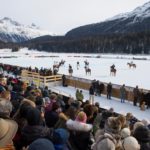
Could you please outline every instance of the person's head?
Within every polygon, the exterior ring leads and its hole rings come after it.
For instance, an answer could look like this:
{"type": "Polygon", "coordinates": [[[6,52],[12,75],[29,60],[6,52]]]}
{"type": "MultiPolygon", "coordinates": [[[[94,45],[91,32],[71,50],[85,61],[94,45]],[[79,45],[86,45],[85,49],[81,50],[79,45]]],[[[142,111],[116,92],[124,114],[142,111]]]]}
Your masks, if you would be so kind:
{"type": "Polygon", "coordinates": [[[139,142],[140,143],[149,143],[150,141],[150,131],[148,127],[144,126],[140,126],[136,128],[133,134],[133,135],[139,142]]]}
{"type": "Polygon", "coordinates": [[[26,118],[28,123],[28,125],[32,126],[39,125],[40,125],[41,119],[41,115],[40,111],[36,108],[29,108],[27,114],[26,118]]]}
{"type": "Polygon", "coordinates": [[[131,132],[129,128],[123,128],[121,131],[121,138],[123,139],[131,135],[131,132]]]}
{"type": "Polygon", "coordinates": [[[2,91],[0,95],[0,97],[4,99],[9,100],[11,99],[11,96],[10,91],[2,91]]]}
{"type": "Polygon", "coordinates": [[[134,137],[130,136],[128,137],[127,137],[123,140],[122,145],[123,149],[126,150],[140,150],[140,144],[139,146],[138,142],[134,137]]]}
{"type": "Polygon", "coordinates": [[[7,79],[3,77],[1,78],[0,79],[0,84],[5,86],[7,82],[7,79]]]}
{"type": "Polygon", "coordinates": [[[11,144],[12,140],[16,133],[18,128],[18,126],[16,122],[12,120],[6,119],[4,119],[0,118],[0,147],[4,147],[9,144],[11,144]]]}
{"type": "Polygon", "coordinates": [[[51,94],[50,96],[50,100],[56,100],[57,99],[57,95],[55,94],[51,94]]]}
{"type": "Polygon", "coordinates": [[[55,128],[53,135],[53,140],[54,146],[56,150],[59,149],[59,150],[63,150],[65,145],[66,145],[67,142],[69,137],[69,133],[66,129],[60,128],[56,129],[55,128]]]}
{"type": "Polygon", "coordinates": [[[46,139],[42,138],[44,139],[40,138],[32,142],[29,146],[28,150],[55,150],[54,146],[52,142],[50,140],[46,139]]]}
{"type": "Polygon", "coordinates": [[[93,116],[94,110],[93,111],[93,106],[90,104],[86,104],[83,109],[86,114],[88,118],[93,116]]]}
{"type": "Polygon", "coordinates": [[[105,129],[110,131],[110,132],[114,134],[118,134],[121,130],[122,125],[120,119],[119,121],[118,117],[109,117],[107,121],[107,126],[105,126],[105,129]]]}
{"type": "Polygon", "coordinates": [[[133,133],[136,129],[137,128],[141,126],[144,126],[144,124],[140,121],[139,121],[135,123],[133,127],[133,133]]]}
{"type": "Polygon", "coordinates": [[[4,114],[4,116],[9,117],[11,112],[12,112],[12,107],[13,109],[12,104],[10,101],[5,100],[1,100],[0,103],[0,114],[4,114]]]}
{"type": "Polygon", "coordinates": [[[86,123],[87,120],[87,116],[85,112],[81,111],[77,114],[76,118],[76,122],[77,121],[81,122],[86,123]]]}

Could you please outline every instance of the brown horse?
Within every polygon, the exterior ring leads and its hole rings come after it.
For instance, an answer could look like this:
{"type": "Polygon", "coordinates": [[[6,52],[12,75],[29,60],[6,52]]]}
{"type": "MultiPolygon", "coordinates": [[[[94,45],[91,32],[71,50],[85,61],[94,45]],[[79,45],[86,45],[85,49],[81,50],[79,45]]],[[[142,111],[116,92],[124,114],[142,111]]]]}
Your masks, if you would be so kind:
{"type": "Polygon", "coordinates": [[[53,70],[55,68],[59,69],[60,65],[61,64],[54,64],[53,66],[53,70]]]}
{"type": "Polygon", "coordinates": [[[131,68],[136,68],[136,64],[132,63],[128,63],[126,64],[130,67],[129,68],[133,67],[131,68]]]}
{"type": "Polygon", "coordinates": [[[110,76],[116,76],[116,74],[117,70],[114,68],[110,68],[110,76]]]}
{"type": "Polygon", "coordinates": [[[91,75],[91,69],[86,67],[85,68],[86,75],[89,75],[87,74],[91,75]]]}

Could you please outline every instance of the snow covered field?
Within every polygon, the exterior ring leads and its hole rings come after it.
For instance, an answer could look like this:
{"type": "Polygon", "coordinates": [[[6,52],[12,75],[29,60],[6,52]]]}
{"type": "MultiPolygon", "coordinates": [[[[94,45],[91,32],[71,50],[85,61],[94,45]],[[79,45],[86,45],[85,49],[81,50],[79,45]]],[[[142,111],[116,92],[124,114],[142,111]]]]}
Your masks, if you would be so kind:
{"type": "MultiPolygon", "coordinates": [[[[150,73],[150,56],[144,56],[122,55],[109,55],[87,54],[66,54],[50,53],[33,51],[29,51],[26,49],[22,49],[21,51],[13,53],[10,52],[10,50],[0,50],[0,62],[3,63],[21,66],[44,67],[51,68],[54,63],[54,61],[61,61],[62,59],[66,61],[65,65],[60,68],[59,73],[68,74],[68,66],[70,63],[73,67],[74,71],[73,75],[78,77],[92,79],[96,79],[104,82],[108,82],[110,81],[113,83],[120,84],[120,85],[124,83],[128,86],[132,86],[139,85],[140,88],[150,89],[150,81],[149,77],[150,73]],[[86,76],[85,73],[84,66],[84,62],[86,59],[89,61],[90,65],[89,65],[92,71],[92,75],[90,76],[86,76]],[[111,77],[109,73],[110,65],[115,64],[117,70],[117,74],[116,77],[111,77]],[[127,62],[129,62],[132,61],[137,64],[137,68],[135,69],[129,69],[127,65],[127,62]],[[132,60],[133,56],[135,58],[145,58],[148,60],[132,60]],[[78,61],[80,62],[80,66],[79,70],[77,70],[76,63],[78,61]],[[84,57],[86,56],[92,56],[92,58],[84,57]],[[36,57],[38,56],[47,56],[45,57],[36,57]],[[4,57],[13,57],[11,58],[2,58],[4,57]],[[98,59],[97,56],[101,56],[98,59]]],[[[143,111],[140,110],[139,107],[135,107],[130,103],[132,102],[127,102],[124,104],[120,103],[119,99],[112,98],[112,100],[111,101],[107,100],[105,95],[101,97],[96,96],[95,101],[99,102],[101,106],[102,107],[108,109],[111,107],[113,107],[115,111],[122,114],[127,114],[125,113],[130,112],[134,114],[137,118],[141,120],[144,119],[150,120],[149,113],[150,115],[150,109],[143,111]]],[[[75,97],[75,93],[76,89],[73,87],[69,87],[55,86],[57,87],[52,87],[53,91],[57,90],[56,91],[61,94],[66,94],[64,95],[75,97]]],[[[84,90],[83,91],[83,95],[84,93],[85,100],[89,98],[88,91],[84,90]]]]}
{"type": "Polygon", "coordinates": [[[95,79],[99,80],[103,82],[110,82],[121,85],[124,84],[127,86],[131,86],[133,87],[137,85],[140,87],[138,88],[150,89],[150,56],[146,56],[142,55],[143,56],[125,55],[113,55],[109,54],[105,55],[99,54],[76,54],[72,53],[68,54],[50,53],[33,51],[29,51],[26,49],[22,49],[21,51],[12,53],[11,54],[10,50],[0,50],[0,62],[3,63],[22,66],[29,66],[41,68],[42,67],[51,68],[54,63],[54,61],[57,62],[61,61],[62,59],[66,61],[65,65],[61,67],[60,66],[59,73],[68,75],[68,65],[71,64],[73,68],[74,72],[73,71],[73,76],[81,77],[82,78],[95,79]],[[92,72],[91,76],[89,75],[86,76],[84,66],[84,61],[87,59],[89,62],[89,68],[90,66],[92,72]],[[115,64],[117,71],[116,77],[110,76],[110,65],[115,64]],[[129,69],[127,65],[127,62],[131,62],[132,61],[137,65],[137,69],[129,69]],[[133,56],[135,58],[144,58],[148,60],[132,60],[133,56]],[[77,70],[76,63],[78,61],[80,62],[80,66],[79,70],[77,70]],[[11,58],[2,58],[4,57],[8,56],[6,57],[13,57],[11,58]]]}
{"type": "MultiPolygon", "coordinates": [[[[145,119],[149,121],[150,123],[150,116],[149,118],[150,113],[150,109],[146,109],[145,111],[141,111],[139,107],[136,107],[132,105],[134,104],[128,101],[124,102],[126,103],[122,103],[121,104],[120,99],[117,99],[113,97],[112,100],[107,100],[105,95],[100,96],[102,97],[96,96],[95,97],[95,102],[99,102],[100,103],[100,107],[107,109],[114,108],[114,111],[120,114],[126,115],[126,113],[131,112],[134,116],[140,120],[145,119]]],[[[55,86],[57,87],[53,87],[50,89],[54,92],[75,98],[75,93],[76,89],[77,88],[73,87],[68,86],[70,87],[55,86]]],[[[83,91],[84,99],[84,100],[88,100],[89,98],[89,94],[87,90],[81,90],[83,91]]]]}

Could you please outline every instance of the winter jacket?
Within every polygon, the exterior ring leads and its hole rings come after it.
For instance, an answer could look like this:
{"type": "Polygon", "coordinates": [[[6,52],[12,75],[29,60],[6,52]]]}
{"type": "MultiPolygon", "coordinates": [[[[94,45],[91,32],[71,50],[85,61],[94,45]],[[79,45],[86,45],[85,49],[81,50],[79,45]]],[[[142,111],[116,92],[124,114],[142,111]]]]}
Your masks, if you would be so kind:
{"type": "Polygon", "coordinates": [[[22,146],[26,146],[30,144],[35,140],[39,138],[47,138],[51,140],[52,136],[53,130],[46,127],[40,126],[30,126],[29,125],[25,126],[22,130],[21,135],[21,144],[22,146]]]}
{"type": "Polygon", "coordinates": [[[90,147],[93,143],[94,138],[93,137],[91,133],[92,127],[92,125],[76,121],[74,121],[70,119],[69,119],[66,124],[68,129],[69,129],[71,134],[70,135],[70,142],[73,147],[75,148],[73,149],[82,150],[90,150],[90,147]]]}

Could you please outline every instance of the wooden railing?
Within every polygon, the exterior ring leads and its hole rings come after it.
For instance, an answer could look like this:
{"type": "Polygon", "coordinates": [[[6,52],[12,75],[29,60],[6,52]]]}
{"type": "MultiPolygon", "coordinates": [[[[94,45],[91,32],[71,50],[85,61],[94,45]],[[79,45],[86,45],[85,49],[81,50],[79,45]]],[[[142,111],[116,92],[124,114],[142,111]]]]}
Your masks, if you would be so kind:
{"type": "Polygon", "coordinates": [[[39,73],[33,72],[26,70],[22,70],[22,72],[21,76],[22,80],[23,80],[29,83],[29,82],[33,82],[38,86],[42,85],[43,86],[47,86],[51,83],[54,82],[63,80],[62,79],[62,75],[58,75],[44,76],[40,75],[39,73]]]}
{"type": "MultiPolygon", "coordinates": [[[[71,76],[66,76],[66,83],[68,86],[72,86],[76,88],[80,88],[82,89],[89,90],[89,89],[91,85],[92,81],[87,79],[79,78],[71,76]]],[[[112,82],[112,96],[118,98],[120,98],[120,88],[122,85],[113,84],[112,82]]],[[[126,93],[126,100],[131,101],[133,101],[133,91],[134,87],[127,86],[125,87],[127,92],[126,93]]],[[[104,84],[104,92],[103,90],[102,94],[106,95],[107,91],[107,84],[109,83],[99,81],[104,84]]],[[[142,89],[144,93],[146,93],[150,91],[146,89],[142,89]]]]}

